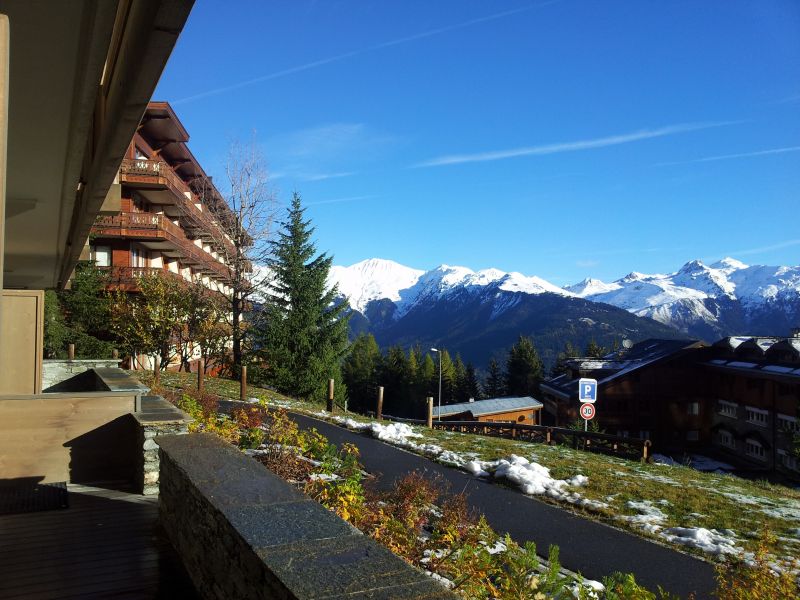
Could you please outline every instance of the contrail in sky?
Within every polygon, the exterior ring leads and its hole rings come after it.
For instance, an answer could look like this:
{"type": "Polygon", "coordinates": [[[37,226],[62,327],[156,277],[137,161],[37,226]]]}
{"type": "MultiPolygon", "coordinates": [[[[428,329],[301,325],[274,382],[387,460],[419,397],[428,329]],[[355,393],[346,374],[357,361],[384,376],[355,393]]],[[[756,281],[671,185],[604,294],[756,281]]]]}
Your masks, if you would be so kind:
{"type": "Polygon", "coordinates": [[[451,25],[429,30],[419,33],[355,50],[292,67],[254,78],[185,97],[171,102],[173,106],[224,93],[266,81],[279,78],[350,58],[365,53],[407,43],[483,23],[500,19],[534,9],[545,7],[563,0],[551,0],[549,1],[500,12],[451,25]]]}
{"type": "Polygon", "coordinates": [[[800,151],[800,146],[791,146],[744,153],[731,154],[706,157],[692,160],[684,161],[658,163],[656,166],[665,166],[685,164],[708,162],[732,159],[777,154],[800,151]]]}
{"type": "Polygon", "coordinates": [[[413,165],[414,168],[431,167],[476,162],[493,161],[524,156],[552,154],[577,151],[619,145],[693,131],[733,124],[737,121],[727,121],[723,122],[687,123],[671,125],[654,129],[645,129],[634,132],[592,139],[532,146],[509,149],[468,154],[448,155],[435,158],[413,165]]]}

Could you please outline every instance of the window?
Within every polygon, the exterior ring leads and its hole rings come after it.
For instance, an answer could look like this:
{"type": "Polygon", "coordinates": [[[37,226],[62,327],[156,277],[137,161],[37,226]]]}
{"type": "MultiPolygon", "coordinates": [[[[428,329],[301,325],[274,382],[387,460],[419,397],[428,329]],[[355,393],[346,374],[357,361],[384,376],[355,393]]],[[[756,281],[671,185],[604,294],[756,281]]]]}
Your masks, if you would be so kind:
{"type": "Polygon", "coordinates": [[[719,429],[716,435],[716,440],[719,445],[727,447],[735,450],[736,445],[733,436],[729,431],[723,429],[719,429]]]}
{"type": "Polygon", "coordinates": [[[718,400],[718,407],[717,409],[719,414],[727,417],[736,418],[738,413],[738,404],[730,402],[723,400],[718,400]]]}
{"type": "Polygon", "coordinates": [[[700,407],[699,402],[691,402],[687,404],[687,414],[690,415],[699,415],[700,411],[700,407]]]}
{"type": "Polygon", "coordinates": [[[746,406],[746,420],[749,422],[759,426],[766,427],[768,423],[768,411],[760,409],[754,407],[746,406]]]}
{"type": "Polygon", "coordinates": [[[618,436],[625,437],[625,438],[629,437],[629,431],[627,430],[619,430],[617,433],[618,436]]]}
{"type": "Polygon", "coordinates": [[[760,379],[748,378],[747,381],[747,390],[762,390],[763,388],[764,381],[760,379]]]}
{"type": "Polygon", "coordinates": [[[797,419],[798,418],[778,413],[777,417],[778,425],[778,429],[790,433],[800,433],[800,424],[797,419]]]}
{"type": "Polygon", "coordinates": [[[756,458],[760,460],[766,460],[766,454],[764,449],[760,442],[751,438],[746,438],[745,443],[745,450],[747,455],[751,457],[756,458]]]}
{"type": "Polygon", "coordinates": [[[95,262],[98,267],[111,267],[111,248],[108,246],[91,246],[90,253],[91,260],[95,262]]]}
{"type": "Polygon", "coordinates": [[[650,439],[650,431],[648,430],[640,430],[639,434],[639,438],[644,440],[649,439],[650,439]]]}
{"type": "Polygon", "coordinates": [[[686,433],[686,440],[689,441],[698,441],[699,439],[699,431],[697,430],[688,430],[686,433]]]}
{"type": "Polygon", "coordinates": [[[776,451],[780,458],[779,459],[781,465],[788,469],[795,471],[800,471],[800,462],[796,456],[785,450],[780,449],[776,451]]]}

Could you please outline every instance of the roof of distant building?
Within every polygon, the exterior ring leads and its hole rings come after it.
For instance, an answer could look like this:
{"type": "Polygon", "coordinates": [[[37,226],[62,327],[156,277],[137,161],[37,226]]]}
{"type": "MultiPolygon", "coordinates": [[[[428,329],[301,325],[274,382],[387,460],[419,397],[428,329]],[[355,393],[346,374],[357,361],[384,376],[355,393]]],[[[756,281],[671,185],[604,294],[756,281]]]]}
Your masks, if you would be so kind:
{"type": "MultiPolygon", "coordinates": [[[[455,404],[445,405],[441,407],[441,416],[447,416],[469,412],[475,417],[500,413],[530,409],[540,409],[544,405],[539,401],[531,397],[527,396],[525,397],[519,397],[497,398],[455,404]]],[[[439,417],[439,407],[433,407],[433,414],[434,418],[439,417]]]]}
{"type": "Polygon", "coordinates": [[[630,349],[610,354],[602,358],[577,358],[569,360],[567,364],[572,368],[582,372],[579,378],[567,373],[542,383],[542,387],[563,397],[577,397],[578,387],[578,381],[580,377],[591,377],[593,371],[597,372],[598,385],[602,385],[644,367],[681,353],[689,349],[704,347],[704,342],[689,339],[677,340],[648,339],[633,345],[630,349]]]}

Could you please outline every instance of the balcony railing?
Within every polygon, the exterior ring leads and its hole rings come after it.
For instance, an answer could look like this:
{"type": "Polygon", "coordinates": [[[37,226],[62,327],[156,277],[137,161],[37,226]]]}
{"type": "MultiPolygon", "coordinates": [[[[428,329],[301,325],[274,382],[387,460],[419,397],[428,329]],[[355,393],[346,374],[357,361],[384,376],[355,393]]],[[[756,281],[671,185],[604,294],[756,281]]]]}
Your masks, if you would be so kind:
{"type": "Polygon", "coordinates": [[[119,215],[98,217],[92,229],[92,234],[101,237],[111,237],[141,239],[157,241],[166,241],[180,254],[184,262],[193,266],[200,271],[210,273],[216,277],[226,281],[231,279],[232,273],[228,267],[186,238],[183,230],[163,215],[158,215],[150,213],[120,213],[119,215]]]}
{"type": "Polygon", "coordinates": [[[171,191],[181,212],[180,217],[186,220],[198,230],[198,236],[206,238],[221,249],[223,245],[228,254],[232,256],[233,247],[225,237],[223,232],[219,225],[209,212],[200,209],[195,205],[202,202],[186,183],[178,176],[167,162],[147,159],[123,159],[120,168],[121,181],[130,184],[144,184],[165,187],[171,191]]]}

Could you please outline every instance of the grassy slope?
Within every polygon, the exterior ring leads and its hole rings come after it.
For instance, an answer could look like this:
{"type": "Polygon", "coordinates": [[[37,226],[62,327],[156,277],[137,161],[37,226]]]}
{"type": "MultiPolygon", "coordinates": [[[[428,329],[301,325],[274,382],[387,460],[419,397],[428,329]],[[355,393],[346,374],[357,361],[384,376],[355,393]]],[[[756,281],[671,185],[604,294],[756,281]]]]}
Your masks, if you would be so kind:
{"type": "MultiPolygon", "coordinates": [[[[764,482],[743,480],[733,476],[699,472],[687,467],[646,464],[560,447],[466,434],[414,428],[425,437],[414,441],[435,443],[443,448],[484,460],[491,460],[518,454],[549,468],[554,477],[564,479],[577,474],[588,475],[589,483],[577,490],[583,497],[608,503],[609,508],[592,511],[540,497],[565,508],[609,523],[647,537],[652,536],[620,516],[639,514],[625,504],[629,501],[650,501],[668,517],[663,527],[701,527],[735,532],[738,545],[749,551],[755,550],[757,532],[766,524],[776,537],[771,549],[777,557],[800,557],[800,491],[764,482]]],[[[264,397],[272,404],[319,416],[321,406],[288,398],[272,391],[250,387],[249,396],[264,397]]],[[[206,390],[227,398],[238,398],[239,390],[238,382],[207,377],[206,390]]],[[[194,375],[162,372],[162,385],[169,387],[194,386],[194,375]]],[[[135,372],[146,384],[153,378],[150,373],[135,372]]],[[[370,420],[351,413],[349,417],[366,422],[370,420]]]]}

